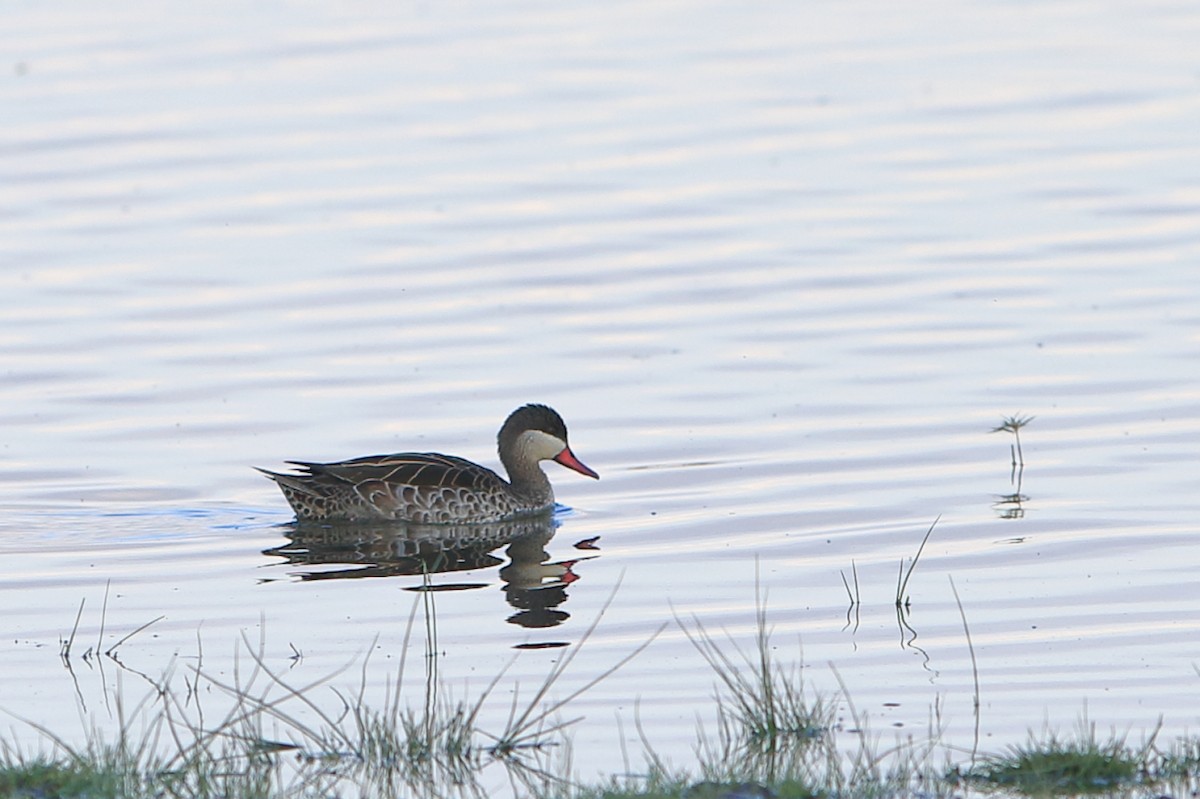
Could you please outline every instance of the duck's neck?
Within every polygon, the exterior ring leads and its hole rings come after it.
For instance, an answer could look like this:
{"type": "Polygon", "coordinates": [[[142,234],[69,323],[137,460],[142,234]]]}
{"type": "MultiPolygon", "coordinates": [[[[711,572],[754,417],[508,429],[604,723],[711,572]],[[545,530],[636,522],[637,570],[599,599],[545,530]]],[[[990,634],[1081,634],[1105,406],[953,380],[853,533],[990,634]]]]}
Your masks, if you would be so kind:
{"type": "Polygon", "coordinates": [[[540,506],[552,503],[554,499],[553,491],[549,480],[537,461],[533,459],[520,457],[520,452],[510,456],[501,455],[501,460],[507,472],[512,491],[526,501],[540,506]]]}

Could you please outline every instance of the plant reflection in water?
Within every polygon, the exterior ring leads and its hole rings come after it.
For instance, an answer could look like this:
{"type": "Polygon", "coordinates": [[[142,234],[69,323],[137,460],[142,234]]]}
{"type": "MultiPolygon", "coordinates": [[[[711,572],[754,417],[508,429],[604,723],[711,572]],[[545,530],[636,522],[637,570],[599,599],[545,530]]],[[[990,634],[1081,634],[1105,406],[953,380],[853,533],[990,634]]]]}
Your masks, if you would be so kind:
{"type": "MultiPolygon", "coordinates": [[[[559,525],[552,513],[499,522],[482,524],[440,525],[293,522],[282,527],[288,542],[262,551],[265,555],[283,558],[287,565],[304,567],[294,575],[303,581],[354,578],[426,575],[501,567],[498,572],[507,602],[517,611],[507,621],[525,627],[555,627],[570,617],[560,606],[567,600],[567,586],[580,578],[572,569],[577,563],[596,555],[551,562],[546,547],[559,525]],[[493,553],[504,546],[507,561],[493,553]]],[[[465,582],[433,584],[425,582],[409,590],[467,590],[488,587],[488,582],[465,582]]]]}

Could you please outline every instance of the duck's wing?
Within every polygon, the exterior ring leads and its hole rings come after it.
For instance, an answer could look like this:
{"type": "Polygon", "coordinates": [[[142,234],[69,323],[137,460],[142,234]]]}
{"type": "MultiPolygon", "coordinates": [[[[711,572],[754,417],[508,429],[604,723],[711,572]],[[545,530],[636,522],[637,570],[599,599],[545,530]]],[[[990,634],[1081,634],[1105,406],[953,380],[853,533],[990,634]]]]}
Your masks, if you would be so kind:
{"type": "Polygon", "coordinates": [[[291,485],[312,494],[326,497],[353,495],[371,508],[379,517],[417,521],[440,521],[457,505],[484,496],[504,496],[507,484],[489,469],[461,458],[434,453],[398,453],[387,455],[368,456],[332,463],[288,462],[302,471],[292,477],[291,485]]]}
{"type": "Polygon", "coordinates": [[[491,470],[462,458],[434,453],[398,453],[386,455],[367,456],[334,463],[287,462],[304,470],[313,477],[358,486],[368,483],[384,483],[394,487],[410,486],[417,488],[450,488],[472,490],[488,490],[499,486],[504,481],[491,470]]]}

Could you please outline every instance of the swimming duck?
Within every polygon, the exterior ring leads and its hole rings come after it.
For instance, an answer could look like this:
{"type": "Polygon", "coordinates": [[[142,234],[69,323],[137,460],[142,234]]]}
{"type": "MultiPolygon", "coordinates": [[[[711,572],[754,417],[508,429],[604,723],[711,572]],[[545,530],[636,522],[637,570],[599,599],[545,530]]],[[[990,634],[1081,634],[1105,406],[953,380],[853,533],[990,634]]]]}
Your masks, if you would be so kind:
{"type": "Polygon", "coordinates": [[[549,459],[596,480],[599,475],[580,461],[569,448],[565,423],[556,411],[545,405],[527,404],[511,413],[498,432],[498,453],[508,476],[508,482],[488,468],[461,458],[435,453],[403,453],[362,457],[334,463],[287,462],[299,468],[296,473],[280,473],[257,469],[276,482],[300,521],[354,522],[387,520],[424,524],[493,522],[549,510],[555,502],[552,487],[539,462],[549,459]]]}

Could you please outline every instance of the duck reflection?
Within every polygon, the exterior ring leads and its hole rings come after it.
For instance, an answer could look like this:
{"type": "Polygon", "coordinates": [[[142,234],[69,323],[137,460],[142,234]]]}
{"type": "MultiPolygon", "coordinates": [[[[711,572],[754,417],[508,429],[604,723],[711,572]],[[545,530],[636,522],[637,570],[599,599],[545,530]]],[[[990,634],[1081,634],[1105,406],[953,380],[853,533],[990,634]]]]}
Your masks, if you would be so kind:
{"type": "MultiPolygon", "coordinates": [[[[567,598],[566,587],[579,578],[571,568],[584,558],[552,562],[546,547],[559,525],[551,514],[501,522],[457,525],[378,524],[334,524],[299,521],[283,526],[288,542],[262,551],[265,555],[283,558],[287,565],[302,567],[296,574],[303,581],[358,578],[424,575],[501,567],[499,573],[507,601],[517,611],[507,621],[526,627],[550,627],[563,623],[570,615],[559,608],[567,598]],[[493,553],[506,546],[507,561],[493,553]]],[[[487,582],[413,586],[415,590],[460,590],[487,587],[487,582]]]]}
{"type": "Polygon", "coordinates": [[[499,571],[508,603],[518,611],[507,619],[511,623],[530,628],[545,628],[555,626],[565,621],[570,615],[557,608],[567,599],[566,587],[579,578],[571,569],[580,559],[549,563],[550,555],[545,549],[550,537],[527,536],[511,541],[506,552],[511,561],[499,571]]]}

